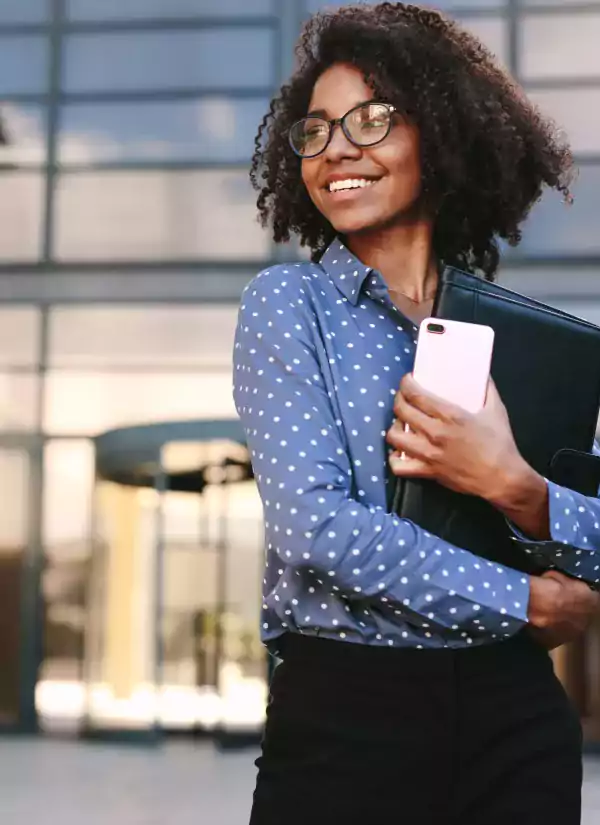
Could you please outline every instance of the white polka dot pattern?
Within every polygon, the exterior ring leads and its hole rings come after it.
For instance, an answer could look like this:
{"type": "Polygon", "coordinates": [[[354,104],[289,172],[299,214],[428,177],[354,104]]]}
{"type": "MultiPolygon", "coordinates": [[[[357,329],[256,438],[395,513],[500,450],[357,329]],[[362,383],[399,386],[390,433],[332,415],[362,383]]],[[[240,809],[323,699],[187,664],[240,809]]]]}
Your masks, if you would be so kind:
{"type": "Polygon", "coordinates": [[[236,335],[234,355],[234,400],[246,433],[264,509],[267,548],[263,596],[262,636],[272,650],[277,650],[276,639],[286,630],[381,646],[460,647],[512,636],[525,623],[530,581],[527,576],[459,549],[386,511],[387,457],[385,434],[393,419],[393,399],[402,375],[413,367],[416,329],[393,305],[381,276],[360,263],[339,241],[333,242],[319,264],[278,265],[262,273],[245,289],[236,335]]]}
{"type": "MultiPolygon", "coordinates": [[[[538,542],[528,540],[513,527],[515,534],[522,542],[525,549],[536,556],[539,561],[545,565],[555,567],[570,575],[584,579],[595,587],[600,585],[600,499],[591,498],[548,481],[550,514],[550,530],[551,540],[538,542]]],[[[600,456],[600,446],[596,442],[593,452],[600,456]]]]}

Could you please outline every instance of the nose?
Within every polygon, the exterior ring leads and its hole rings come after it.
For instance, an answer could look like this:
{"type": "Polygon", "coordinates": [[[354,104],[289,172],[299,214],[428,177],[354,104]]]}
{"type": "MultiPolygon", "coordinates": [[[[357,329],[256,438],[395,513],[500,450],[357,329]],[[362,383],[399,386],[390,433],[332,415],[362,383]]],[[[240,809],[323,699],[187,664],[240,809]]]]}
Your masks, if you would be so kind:
{"type": "Polygon", "coordinates": [[[350,142],[346,136],[340,124],[336,124],[333,128],[333,133],[330,141],[324,153],[328,160],[332,162],[338,162],[343,159],[349,158],[354,159],[361,157],[362,151],[359,147],[350,142]]]}

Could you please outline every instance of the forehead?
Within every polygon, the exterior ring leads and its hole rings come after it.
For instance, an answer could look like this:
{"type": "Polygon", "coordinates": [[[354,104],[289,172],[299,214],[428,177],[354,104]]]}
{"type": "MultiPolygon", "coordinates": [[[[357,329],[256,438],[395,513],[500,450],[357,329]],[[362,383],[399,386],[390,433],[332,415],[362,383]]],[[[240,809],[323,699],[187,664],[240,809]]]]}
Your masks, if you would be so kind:
{"type": "Polygon", "coordinates": [[[366,83],[360,70],[348,64],[335,64],[323,72],[314,85],[309,107],[309,111],[318,110],[323,110],[332,118],[340,117],[353,107],[365,101],[372,99],[373,91],[366,83]]]}

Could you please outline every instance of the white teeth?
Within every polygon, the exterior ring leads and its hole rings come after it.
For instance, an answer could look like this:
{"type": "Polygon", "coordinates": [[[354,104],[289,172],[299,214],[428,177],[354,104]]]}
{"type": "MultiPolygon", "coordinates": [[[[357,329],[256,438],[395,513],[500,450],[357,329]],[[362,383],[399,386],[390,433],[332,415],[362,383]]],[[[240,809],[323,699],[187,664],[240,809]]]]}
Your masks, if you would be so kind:
{"type": "Polygon", "coordinates": [[[350,189],[360,188],[364,188],[371,185],[376,182],[374,180],[360,179],[348,179],[344,180],[332,181],[329,185],[329,191],[333,192],[350,189]]]}

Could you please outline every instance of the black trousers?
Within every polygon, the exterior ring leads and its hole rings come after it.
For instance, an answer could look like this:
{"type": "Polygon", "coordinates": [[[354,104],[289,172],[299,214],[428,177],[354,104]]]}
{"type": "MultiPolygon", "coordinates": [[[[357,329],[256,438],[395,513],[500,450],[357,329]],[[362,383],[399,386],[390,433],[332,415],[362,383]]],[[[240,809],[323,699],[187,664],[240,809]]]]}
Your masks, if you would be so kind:
{"type": "Polygon", "coordinates": [[[580,825],[582,762],[580,722],[554,672],[549,654],[523,634],[503,643],[457,651],[377,648],[288,634],[284,643],[284,661],[275,671],[272,686],[250,825],[461,825],[580,825]]]}

